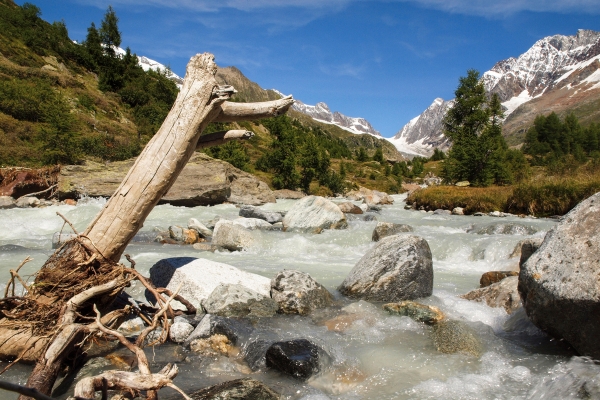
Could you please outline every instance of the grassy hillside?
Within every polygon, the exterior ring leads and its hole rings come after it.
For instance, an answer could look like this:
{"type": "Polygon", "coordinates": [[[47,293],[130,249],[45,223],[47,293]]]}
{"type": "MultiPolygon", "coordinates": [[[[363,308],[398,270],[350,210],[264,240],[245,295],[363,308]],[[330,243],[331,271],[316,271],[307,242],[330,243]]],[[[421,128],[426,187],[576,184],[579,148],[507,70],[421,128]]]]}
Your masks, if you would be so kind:
{"type": "MultiPolygon", "coordinates": [[[[85,41],[81,44],[72,43],[64,23],[49,23],[41,19],[42,11],[31,3],[19,8],[12,0],[0,0],[0,166],[36,166],[79,163],[86,159],[105,161],[121,160],[136,156],[157,130],[167,114],[177,94],[177,87],[164,75],[153,71],[145,72],[137,65],[135,54],[128,50],[124,57],[117,57],[101,45],[98,33],[92,21],[85,41]]],[[[331,180],[341,173],[346,188],[360,185],[390,191],[398,190],[401,176],[390,176],[391,162],[401,161],[402,157],[389,142],[366,135],[355,135],[336,126],[319,123],[300,113],[290,110],[289,115],[297,140],[298,174],[308,167],[306,153],[313,143],[322,162],[317,169],[324,168],[310,185],[309,191],[331,195],[331,180]],[[367,155],[362,161],[352,160],[360,151],[367,155]],[[370,161],[378,153],[384,156],[378,161],[370,161]]],[[[257,175],[272,185],[277,175],[272,167],[256,168],[257,162],[271,152],[277,139],[265,126],[268,120],[235,124],[211,124],[206,133],[222,129],[243,128],[255,132],[255,138],[243,143],[233,143],[206,151],[213,156],[224,159],[257,175]]],[[[248,102],[273,100],[280,96],[273,91],[265,90],[248,79],[235,67],[219,68],[216,78],[219,83],[232,85],[238,90],[232,101],[248,102]]]]}

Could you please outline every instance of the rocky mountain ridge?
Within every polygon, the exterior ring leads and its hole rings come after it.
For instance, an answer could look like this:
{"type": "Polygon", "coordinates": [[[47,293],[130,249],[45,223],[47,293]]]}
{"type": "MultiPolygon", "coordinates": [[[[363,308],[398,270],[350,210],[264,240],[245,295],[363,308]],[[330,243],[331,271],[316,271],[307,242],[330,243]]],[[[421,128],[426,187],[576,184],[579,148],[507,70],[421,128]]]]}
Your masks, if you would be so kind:
{"type": "MultiPolygon", "coordinates": [[[[498,93],[505,111],[505,119],[503,132],[510,144],[518,144],[522,139],[526,130],[531,124],[536,115],[549,113],[553,111],[559,113],[574,112],[583,123],[600,119],[600,112],[593,105],[600,102],[600,32],[588,30],[579,30],[575,36],[555,35],[538,40],[529,50],[516,58],[512,57],[498,62],[488,71],[482,74],[482,80],[488,93],[498,93]]],[[[421,114],[407,124],[390,140],[402,152],[430,155],[436,147],[447,149],[451,145],[442,133],[442,119],[452,102],[438,98],[421,114]]]]}
{"type": "MultiPolygon", "coordinates": [[[[355,134],[368,134],[382,138],[381,133],[373,128],[373,127],[366,119],[358,117],[349,117],[337,111],[332,112],[327,104],[323,102],[319,102],[315,105],[308,105],[297,99],[291,108],[310,117],[319,122],[335,125],[345,130],[355,134]]],[[[272,90],[283,97],[286,95],[274,89],[272,90]]]]}

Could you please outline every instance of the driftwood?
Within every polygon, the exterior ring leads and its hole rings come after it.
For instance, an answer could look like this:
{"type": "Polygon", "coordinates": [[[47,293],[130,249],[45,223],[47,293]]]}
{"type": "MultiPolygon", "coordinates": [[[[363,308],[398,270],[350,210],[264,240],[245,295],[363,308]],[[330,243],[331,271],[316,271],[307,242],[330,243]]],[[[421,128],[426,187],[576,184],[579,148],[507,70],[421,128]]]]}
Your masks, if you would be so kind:
{"type": "MultiPolygon", "coordinates": [[[[294,101],[291,96],[275,101],[245,104],[227,101],[236,90],[230,86],[219,86],[214,78],[217,68],[211,53],[195,55],[188,64],[183,86],[169,114],[156,134],[148,143],[116,191],[85,231],[59,248],[36,274],[33,284],[26,286],[28,292],[22,296],[5,297],[0,303],[0,356],[11,356],[23,359],[38,356],[35,367],[25,386],[48,395],[64,362],[93,335],[107,332],[116,337],[114,329],[128,310],[127,308],[114,311],[91,322],[94,312],[91,305],[104,312],[129,281],[141,277],[135,270],[118,263],[127,245],[142,226],[147,216],[171,186],[196,149],[221,144],[230,140],[250,138],[252,133],[244,130],[234,130],[201,136],[202,132],[211,121],[230,122],[270,117],[285,113],[294,101]]],[[[163,341],[169,328],[166,316],[171,313],[169,301],[162,298],[163,288],[151,289],[151,285],[140,279],[149,289],[155,291],[160,309],[153,318],[151,326],[142,332],[136,346],[141,347],[148,333],[160,323],[164,329],[163,341]]],[[[113,382],[115,388],[135,388],[128,374],[115,372],[92,381],[81,393],[86,395],[113,382]]],[[[135,390],[149,390],[150,397],[155,396],[154,389],[142,389],[150,387],[157,388],[176,374],[176,367],[170,367],[158,374],[151,374],[149,370],[140,371],[144,376],[135,390]]],[[[11,279],[19,278],[16,270],[11,279]]]]}

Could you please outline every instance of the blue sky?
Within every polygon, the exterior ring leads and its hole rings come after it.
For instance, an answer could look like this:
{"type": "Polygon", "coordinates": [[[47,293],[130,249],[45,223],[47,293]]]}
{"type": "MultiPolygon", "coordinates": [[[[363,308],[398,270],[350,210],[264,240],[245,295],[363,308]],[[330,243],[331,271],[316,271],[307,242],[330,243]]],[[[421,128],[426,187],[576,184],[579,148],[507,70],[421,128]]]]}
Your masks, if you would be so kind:
{"type": "Polygon", "coordinates": [[[437,97],[451,99],[459,78],[471,68],[484,72],[500,60],[523,53],[538,39],[555,34],[574,35],[578,28],[600,30],[600,0],[250,0],[28,0],[42,9],[42,18],[51,22],[65,20],[71,39],[83,40],[91,23],[99,25],[109,4],[116,10],[122,35],[122,46],[167,65],[176,73],[183,77],[186,63],[193,54],[207,52],[214,53],[219,66],[235,65],[249,78],[264,88],[275,88],[308,104],[324,101],[334,110],[353,117],[364,117],[386,137],[392,136],[409,120],[422,112],[437,97]]]}

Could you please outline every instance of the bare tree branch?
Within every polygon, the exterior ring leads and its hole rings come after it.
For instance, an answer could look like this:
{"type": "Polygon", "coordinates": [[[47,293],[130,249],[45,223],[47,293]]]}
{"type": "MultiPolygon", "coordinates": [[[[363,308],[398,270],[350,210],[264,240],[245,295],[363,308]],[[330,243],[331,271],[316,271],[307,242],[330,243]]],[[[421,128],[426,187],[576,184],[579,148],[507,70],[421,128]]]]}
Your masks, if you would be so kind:
{"type": "Polygon", "coordinates": [[[198,142],[196,149],[200,149],[220,145],[226,143],[232,140],[239,139],[245,140],[249,139],[254,136],[254,133],[249,131],[243,130],[231,130],[227,131],[221,131],[201,136],[198,142]]]}
{"type": "Polygon", "coordinates": [[[278,100],[264,102],[250,103],[241,103],[226,101],[221,105],[221,112],[212,122],[231,122],[252,120],[277,116],[285,113],[294,102],[294,100],[291,95],[278,100]]]}

